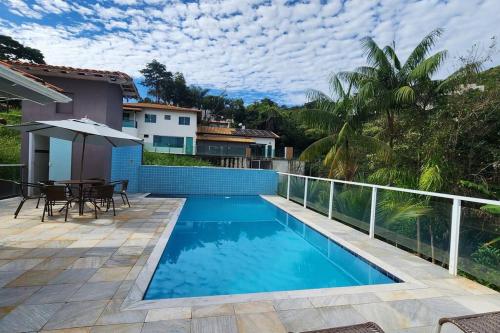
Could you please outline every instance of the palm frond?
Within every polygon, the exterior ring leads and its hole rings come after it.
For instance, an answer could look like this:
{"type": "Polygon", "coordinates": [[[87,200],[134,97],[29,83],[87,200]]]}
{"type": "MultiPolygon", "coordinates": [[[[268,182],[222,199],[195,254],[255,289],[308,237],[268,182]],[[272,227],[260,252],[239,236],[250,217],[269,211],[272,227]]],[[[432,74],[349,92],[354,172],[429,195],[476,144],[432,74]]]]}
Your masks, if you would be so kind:
{"type": "Polygon", "coordinates": [[[386,69],[390,69],[391,67],[390,63],[385,53],[376,43],[371,37],[364,37],[361,41],[362,48],[367,58],[368,63],[376,67],[386,69]]]}
{"type": "Polygon", "coordinates": [[[426,59],[421,62],[410,72],[408,76],[410,80],[428,79],[435,73],[436,73],[439,68],[445,59],[447,55],[447,51],[441,51],[426,59]]]}
{"type": "Polygon", "coordinates": [[[336,128],[340,127],[342,120],[337,117],[334,112],[334,106],[332,109],[326,108],[328,109],[305,109],[298,112],[298,117],[307,127],[321,130],[331,132],[336,128]]]}
{"type": "Polygon", "coordinates": [[[313,89],[310,89],[306,91],[306,97],[309,102],[314,102],[326,100],[327,101],[334,102],[330,97],[321,91],[313,89]]]}
{"type": "Polygon", "coordinates": [[[434,30],[424,37],[421,42],[417,45],[408,58],[402,68],[403,72],[409,73],[412,70],[422,61],[423,61],[430,50],[435,44],[437,40],[442,34],[444,30],[440,28],[434,30]]]}
{"type": "Polygon", "coordinates": [[[376,138],[360,134],[355,134],[357,135],[352,135],[350,142],[356,147],[362,148],[362,151],[370,153],[375,154],[380,157],[385,161],[387,161],[391,158],[392,154],[392,150],[390,146],[386,143],[376,138]]]}
{"type": "Polygon", "coordinates": [[[414,101],[415,97],[415,92],[413,88],[409,86],[403,86],[399,88],[394,92],[395,100],[399,103],[410,103],[414,101]]]}
{"type": "Polygon", "coordinates": [[[387,199],[382,199],[377,206],[376,213],[380,220],[383,220],[384,222],[389,224],[407,220],[415,219],[422,216],[429,214],[432,210],[431,208],[420,202],[413,202],[410,200],[406,201],[402,200],[392,200],[392,198],[387,199]]]}
{"type": "Polygon", "coordinates": [[[318,140],[310,145],[303,151],[299,157],[300,160],[305,161],[311,161],[323,158],[324,155],[328,153],[335,144],[336,138],[334,135],[331,135],[318,140]]]}
{"type": "Polygon", "coordinates": [[[368,177],[369,182],[372,183],[388,186],[407,187],[412,188],[416,186],[416,177],[407,170],[399,168],[393,167],[388,167],[384,168],[380,168],[378,169],[368,177]]]}
{"type": "Polygon", "coordinates": [[[419,181],[419,189],[425,191],[431,191],[435,192],[440,190],[444,183],[441,173],[441,171],[438,165],[426,165],[423,169],[420,176],[419,181]]]}
{"type": "Polygon", "coordinates": [[[331,148],[327,153],[323,161],[323,165],[326,166],[330,166],[330,168],[332,167],[337,151],[337,149],[335,145],[331,147],[331,148]]]}
{"type": "MultiPolygon", "coordinates": [[[[337,74],[332,74],[329,81],[330,85],[330,88],[332,95],[339,97],[337,98],[342,98],[346,96],[347,95],[343,85],[341,79],[337,74]]],[[[350,86],[349,82],[348,85],[350,86]]]]}
{"type": "Polygon", "coordinates": [[[388,45],[384,47],[383,52],[391,59],[394,66],[397,70],[400,70],[401,68],[401,64],[399,59],[393,47],[392,47],[388,45]]]}

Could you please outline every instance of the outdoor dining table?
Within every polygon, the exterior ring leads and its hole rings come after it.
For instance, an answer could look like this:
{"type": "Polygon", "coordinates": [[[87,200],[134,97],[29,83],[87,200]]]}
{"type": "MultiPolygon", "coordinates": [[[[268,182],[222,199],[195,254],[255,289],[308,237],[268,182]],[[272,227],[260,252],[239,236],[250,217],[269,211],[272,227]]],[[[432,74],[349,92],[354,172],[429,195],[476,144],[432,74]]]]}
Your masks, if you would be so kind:
{"type": "Polygon", "coordinates": [[[74,185],[73,186],[77,185],[79,189],[78,197],[79,211],[79,215],[83,215],[84,209],[84,203],[85,205],[84,198],[83,189],[85,185],[93,185],[102,184],[102,180],[92,180],[88,179],[90,180],[59,180],[54,182],[57,184],[64,184],[68,186],[74,185]]]}

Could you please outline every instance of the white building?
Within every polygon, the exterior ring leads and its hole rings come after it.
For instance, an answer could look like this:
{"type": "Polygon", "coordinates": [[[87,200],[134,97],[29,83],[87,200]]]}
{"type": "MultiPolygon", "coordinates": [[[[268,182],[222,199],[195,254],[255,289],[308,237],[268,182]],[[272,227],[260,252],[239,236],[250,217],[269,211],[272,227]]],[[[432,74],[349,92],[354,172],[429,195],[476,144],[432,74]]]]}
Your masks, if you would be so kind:
{"type": "Polygon", "coordinates": [[[159,104],[147,103],[123,103],[123,126],[122,131],[144,139],[144,149],[150,151],[168,153],[192,155],[196,153],[196,137],[198,117],[201,113],[201,110],[159,104]]]}
{"type": "Polygon", "coordinates": [[[243,156],[269,159],[275,157],[276,140],[280,137],[271,131],[240,128],[227,128],[208,126],[198,126],[197,139],[198,145],[197,154],[211,156],[243,156]],[[250,148],[250,153],[247,153],[247,148],[250,148]]]}

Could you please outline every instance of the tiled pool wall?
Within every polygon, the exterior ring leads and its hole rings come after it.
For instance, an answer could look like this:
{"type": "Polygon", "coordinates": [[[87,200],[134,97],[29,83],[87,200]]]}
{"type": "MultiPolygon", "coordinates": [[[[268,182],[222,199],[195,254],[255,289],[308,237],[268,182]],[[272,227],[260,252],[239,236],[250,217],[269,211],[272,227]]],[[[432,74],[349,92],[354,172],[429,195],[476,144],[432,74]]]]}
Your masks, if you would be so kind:
{"type": "Polygon", "coordinates": [[[208,167],[177,167],[142,165],[142,151],[140,146],[136,147],[113,148],[112,169],[112,180],[129,179],[129,192],[137,192],[174,195],[201,194],[228,195],[255,195],[264,194],[269,195],[276,194],[278,177],[277,173],[271,170],[239,169],[208,167]]]}
{"type": "Polygon", "coordinates": [[[112,153],[111,180],[117,180],[128,179],[129,181],[128,191],[132,193],[139,192],[139,169],[142,163],[142,146],[133,146],[131,147],[127,147],[113,148],[112,153]]]}

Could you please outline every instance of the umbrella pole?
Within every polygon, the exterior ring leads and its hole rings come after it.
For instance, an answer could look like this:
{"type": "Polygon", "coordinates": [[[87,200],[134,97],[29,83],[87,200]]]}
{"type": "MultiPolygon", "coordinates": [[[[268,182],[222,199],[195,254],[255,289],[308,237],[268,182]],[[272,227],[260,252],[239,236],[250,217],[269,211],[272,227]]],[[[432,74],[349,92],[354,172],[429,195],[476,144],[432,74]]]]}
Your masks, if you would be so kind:
{"type": "Polygon", "coordinates": [[[80,180],[82,180],[83,173],[84,157],[85,152],[86,140],[87,135],[85,134],[83,134],[83,144],[81,160],[80,171],[80,180]]]}

